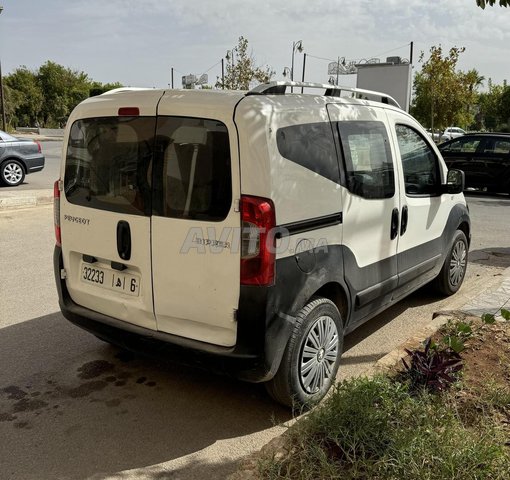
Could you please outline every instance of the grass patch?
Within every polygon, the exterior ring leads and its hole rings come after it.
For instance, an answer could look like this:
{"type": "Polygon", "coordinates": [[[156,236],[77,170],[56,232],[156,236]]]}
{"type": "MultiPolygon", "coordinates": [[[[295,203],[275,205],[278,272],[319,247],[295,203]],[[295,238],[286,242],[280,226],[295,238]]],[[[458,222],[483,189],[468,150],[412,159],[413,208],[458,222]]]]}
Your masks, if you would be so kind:
{"type": "MultiPolygon", "coordinates": [[[[450,390],[435,394],[425,389],[410,389],[412,381],[403,381],[403,375],[353,379],[338,384],[325,402],[288,430],[285,448],[275,452],[265,452],[259,461],[259,477],[266,479],[342,479],[399,480],[408,479],[433,480],[508,480],[510,475],[510,389],[507,375],[510,364],[510,324],[482,325],[475,335],[466,335],[462,356],[466,367],[459,380],[450,390]],[[496,369],[487,359],[488,352],[498,364],[496,369]],[[476,371],[477,361],[484,366],[484,370],[476,371]]],[[[447,334],[452,334],[450,323],[447,334]]],[[[468,331],[461,325],[462,333],[468,331]]]]}

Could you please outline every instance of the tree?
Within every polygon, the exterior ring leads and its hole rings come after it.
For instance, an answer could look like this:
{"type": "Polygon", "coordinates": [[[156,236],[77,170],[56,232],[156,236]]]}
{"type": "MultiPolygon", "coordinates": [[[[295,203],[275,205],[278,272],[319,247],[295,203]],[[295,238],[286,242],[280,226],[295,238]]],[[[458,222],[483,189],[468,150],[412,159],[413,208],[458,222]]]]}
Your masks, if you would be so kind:
{"type": "Polygon", "coordinates": [[[37,80],[36,75],[25,66],[21,66],[5,78],[5,84],[7,88],[6,97],[7,112],[6,113],[10,124],[21,125],[36,125],[40,120],[40,114],[44,99],[43,92],[37,80]]]}
{"type": "Polygon", "coordinates": [[[510,87],[507,86],[503,91],[501,97],[498,110],[499,116],[501,123],[498,127],[498,131],[504,131],[508,132],[510,129],[510,87]]]}
{"type": "Polygon", "coordinates": [[[119,88],[123,86],[122,84],[118,82],[112,83],[102,84],[99,82],[93,82],[90,87],[89,94],[90,97],[100,95],[114,89],[119,88]]]}
{"type": "Polygon", "coordinates": [[[218,79],[215,87],[233,90],[249,90],[251,81],[256,81],[260,83],[264,83],[269,81],[275,72],[271,70],[269,66],[259,67],[255,65],[255,60],[252,54],[248,54],[248,40],[241,36],[239,38],[238,45],[234,48],[233,52],[227,52],[227,60],[226,73],[222,83],[222,79],[218,79]]]}
{"type": "Polygon", "coordinates": [[[443,56],[442,46],[433,46],[430,50],[430,56],[425,62],[423,51],[420,56],[420,61],[423,65],[421,72],[416,74],[414,82],[415,95],[412,110],[413,115],[427,127],[443,129],[450,125],[468,126],[474,121],[474,111],[473,107],[477,98],[477,90],[483,79],[475,69],[467,72],[456,71],[456,67],[460,54],[464,52],[464,48],[452,47],[447,54],[443,56]]]}
{"type": "MultiPolygon", "coordinates": [[[[494,6],[495,5],[497,0],[477,0],[476,4],[484,10],[486,5],[494,6]]],[[[508,0],[499,0],[499,5],[503,7],[507,7],[510,5],[510,1],[508,0]]]]}
{"type": "Polygon", "coordinates": [[[14,127],[18,126],[39,125],[47,127],[55,127],[64,124],[72,110],[78,103],[92,95],[97,95],[122,86],[118,83],[103,84],[91,80],[85,72],[69,69],[52,61],[48,61],[35,71],[30,70],[23,65],[5,77],[6,113],[9,124],[14,127]]]}
{"type": "Polygon", "coordinates": [[[478,104],[479,112],[477,122],[477,129],[487,129],[491,131],[498,129],[497,126],[501,123],[500,118],[500,108],[502,95],[505,89],[504,85],[494,85],[489,77],[488,84],[488,91],[480,94],[478,100],[478,104]]]}
{"type": "Polygon", "coordinates": [[[43,120],[45,125],[52,126],[57,126],[63,124],[74,107],[89,96],[90,86],[91,82],[86,73],[69,69],[51,61],[48,61],[40,67],[37,77],[43,91],[45,99],[42,109],[43,120]]]}

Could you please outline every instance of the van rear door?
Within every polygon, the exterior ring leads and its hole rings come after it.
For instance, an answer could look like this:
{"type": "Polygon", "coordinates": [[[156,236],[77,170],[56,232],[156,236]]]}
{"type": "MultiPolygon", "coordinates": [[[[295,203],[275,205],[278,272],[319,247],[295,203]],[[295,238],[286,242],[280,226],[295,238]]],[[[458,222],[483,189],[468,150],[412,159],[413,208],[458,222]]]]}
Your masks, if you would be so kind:
{"type": "Polygon", "coordinates": [[[154,304],[158,330],[180,336],[222,346],[233,346],[236,341],[236,310],[238,306],[240,286],[240,214],[234,199],[239,199],[239,171],[235,127],[231,118],[204,118],[192,115],[198,109],[187,111],[188,106],[176,106],[177,101],[170,92],[159,103],[157,132],[158,170],[155,174],[152,235],[154,304]]]}
{"type": "Polygon", "coordinates": [[[155,330],[156,324],[153,309],[152,274],[151,261],[152,166],[156,125],[156,107],[162,92],[140,91],[126,95],[115,93],[95,97],[82,104],[73,114],[69,121],[64,150],[65,160],[62,172],[63,184],[60,207],[61,211],[62,252],[68,290],[74,302],[87,308],[136,325],[155,330]]]}

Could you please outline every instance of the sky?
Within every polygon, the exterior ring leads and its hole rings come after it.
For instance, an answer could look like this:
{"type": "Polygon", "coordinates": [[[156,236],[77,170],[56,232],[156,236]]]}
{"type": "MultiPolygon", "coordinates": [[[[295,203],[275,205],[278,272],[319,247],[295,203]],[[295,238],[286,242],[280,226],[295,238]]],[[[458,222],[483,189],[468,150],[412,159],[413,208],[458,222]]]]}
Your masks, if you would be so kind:
{"type": "MultiPolygon", "coordinates": [[[[166,88],[171,82],[171,68],[174,67],[174,86],[179,88],[182,75],[207,73],[211,85],[221,73],[221,59],[235,46],[241,35],[249,40],[249,48],[258,66],[269,65],[276,73],[273,79],[282,80],[284,67],[291,67],[293,43],[300,40],[307,55],[305,80],[324,83],[328,81],[327,65],[338,57],[356,61],[393,56],[410,59],[410,43],[414,42],[413,68],[415,72],[420,70],[420,52],[427,54],[431,46],[441,44],[446,51],[453,46],[466,47],[458,66],[463,70],[474,68],[487,79],[499,84],[510,77],[510,8],[488,7],[484,10],[477,7],[475,0],[288,0],[280,1],[270,0],[0,0],[4,9],[0,17],[0,58],[3,75],[8,74],[22,65],[34,70],[48,60],[87,73],[91,79],[104,83],[117,82],[129,86],[166,88]]],[[[303,54],[295,52],[295,78],[301,78],[303,54]]],[[[340,84],[355,85],[355,75],[340,77],[340,84]]]]}

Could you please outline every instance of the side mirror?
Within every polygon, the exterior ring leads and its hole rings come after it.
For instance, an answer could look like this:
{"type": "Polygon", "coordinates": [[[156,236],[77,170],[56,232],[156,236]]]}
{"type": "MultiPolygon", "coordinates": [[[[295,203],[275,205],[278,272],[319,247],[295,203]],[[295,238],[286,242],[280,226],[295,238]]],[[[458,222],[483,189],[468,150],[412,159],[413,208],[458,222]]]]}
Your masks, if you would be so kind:
{"type": "Polygon", "coordinates": [[[454,194],[462,193],[465,187],[465,175],[463,171],[454,169],[448,171],[447,177],[447,181],[446,185],[443,185],[443,193],[454,194]]]}

